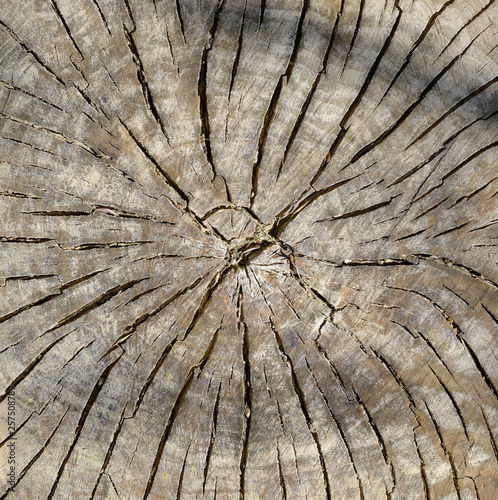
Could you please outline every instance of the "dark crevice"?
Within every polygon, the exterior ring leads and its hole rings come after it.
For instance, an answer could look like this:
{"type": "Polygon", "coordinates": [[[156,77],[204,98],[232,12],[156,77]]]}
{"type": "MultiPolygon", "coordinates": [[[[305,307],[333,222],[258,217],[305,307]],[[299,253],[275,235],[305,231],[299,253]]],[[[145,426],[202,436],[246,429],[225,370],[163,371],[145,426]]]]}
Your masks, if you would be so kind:
{"type": "Polygon", "coordinates": [[[22,211],[19,213],[25,214],[43,216],[86,216],[91,215],[91,212],[62,210],[56,211],[58,210],[51,211],[48,210],[44,211],[22,211]]]}
{"type": "Polygon", "coordinates": [[[322,346],[316,338],[315,340],[315,344],[320,352],[324,357],[328,364],[331,370],[333,375],[337,380],[342,390],[348,401],[352,401],[348,393],[344,382],[339,372],[330,359],[328,354],[326,350],[322,346]]]}
{"type": "Polygon", "coordinates": [[[466,201],[470,200],[471,199],[485,189],[496,180],[498,179],[498,177],[496,177],[491,180],[476,190],[471,193],[471,194],[463,196],[457,199],[448,209],[452,208],[459,203],[460,203],[465,200],[466,201]]]}
{"type": "Polygon", "coordinates": [[[41,275],[12,276],[6,277],[4,280],[4,284],[0,286],[0,288],[2,288],[10,281],[25,281],[36,280],[53,278],[59,276],[56,274],[39,274],[41,275]]]}
{"type": "Polygon", "coordinates": [[[485,229],[492,226],[496,225],[498,221],[498,219],[495,219],[490,222],[484,225],[476,227],[468,231],[469,233],[480,230],[485,229]]]}
{"type": "Polygon", "coordinates": [[[259,26],[260,28],[263,23],[266,5],[266,0],[259,0],[261,1],[260,6],[259,26]]]}
{"type": "Polygon", "coordinates": [[[491,446],[496,460],[498,463],[498,448],[495,437],[494,437],[487,419],[481,407],[481,413],[485,422],[489,437],[491,446]]]}
{"type": "Polygon", "coordinates": [[[415,232],[407,234],[407,235],[400,237],[394,239],[395,242],[400,241],[411,238],[415,236],[417,236],[423,233],[428,230],[431,226],[428,227],[415,232]]]}
{"type": "Polygon", "coordinates": [[[183,342],[185,340],[194,328],[201,317],[203,313],[207,307],[214,293],[225,277],[231,268],[228,264],[225,264],[212,279],[207,286],[200,303],[196,310],[192,319],[184,333],[182,340],[183,342]]]}
{"type": "Polygon", "coordinates": [[[485,305],[481,303],[481,307],[485,310],[488,315],[493,321],[494,323],[498,325],[498,317],[495,316],[485,305]]]}
{"type": "Polygon", "coordinates": [[[151,312],[146,312],[125,328],[125,332],[117,339],[114,342],[102,357],[105,357],[117,347],[124,343],[137,329],[143,323],[157,315],[171,303],[189,291],[194,289],[200,283],[204,280],[208,273],[205,274],[205,275],[197,279],[188,286],[178,291],[168,298],[151,312]]]}
{"type": "Polygon", "coordinates": [[[425,463],[421,453],[419,445],[414,431],[414,441],[417,453],[419,460],[420,467],[420,471],[424,492],[424,500],[431,500],[430,490],[427,475],[425,469],[425,463]]]}
{"type": "Polygon", "coordinates": [[[105,28],[109,35],[110,36],[112,36],[111,32],[109,28],[108,23],[99,4],[97,0],[92,0],[99,13],[99,15],[105,28]]]}
{"type": "Polygon", "coordinates": [[[357,176],[337,182],[323,189],[317,191],[315,190],[310,194],[299,202],[294,210],[290,210],[293,204],[289,205],[282,210],[275,219],[271,233],[275,238],[279,238],[282,233],[285,229],[287,225],[295,219],[299,213],[305,209],[309,205],[321,197],[354,180],[357,176]]]}
{"type": "Polygon", "coordinates": [[[48,406],[53,404],[58,397],[61,393],[63,389],[61,386],[59,389],[51,399],[47,401],[39,411],[33,410],[24,420],[20,425],[16,426],[15,430],[12,434],[8,434],[0,443],[0,448],[4,446],[8,441],[18,434],[23,427],[28,423],[35,414],[41,416],[48,406]]]}
{"type": "MultiPolygon", "coordinates": [[[[46,449],[50,443],[53,437],[57,432],[70,408],[69,406],[59,420],[53,431],[51,432],[49,436],[40,449],[22,470],[19,474],[16,481],[15,487],[17,487],[19,483],[26,474],[46,449]]],[[[10,490],[10,487],[6,493],[1,496],[0,500],[3,500],[7,495],[10,490]]],[[[12,491],[14,491],[14,487],[12,487],[12,491]]]]}
{"type": "Polygon", "coordinates": [[[446,112],[442,115],[418,136],[412,143],[412,144],[420,140],[424,137],[443,121],[452,113],[462,106],[467,102],[484,91],[489,87],[494,84],[498,82],[498,77],[495,77],[475,90],[459,101],[454,105],[446,112]]]}
{"type": "Polygon", "coordinates": [[[112,438],[106,453],[104,460],[94,487],[91,494],[90,500],[92,500],[95,498],[96,492],[102,476],[105,472],[109,463],[116,444],[117,439],[121,430],[124,420],[124,415],[126,408],[124,408],[121,413],[119,420],[112,438]]]}
{"type": "MultiPolygon", "coordinates": [[[[5,136],[1,135],[3,136],[0,136],[2,139],[6,140],[27,146],[32,149],[36,151],[39,151],[52,156],[57,156],[66,160],[65,158],[51,151],[35,146],[32,144],[28,142],[13,138],[5,136]]],[[[45,167],[36,166],[36,167],[41,168],[47,170],[53,170],[45,167]]],[[[36,165],[32,165],[30,166],[34,166],[36,165]]]]}
{"type": "MultiPolygon", "coordinates": [[[[237,73],[238,68],[242,49],[243,39],[243,32],[244,28],[246,11],[247,7],[247,2],[246,2],[242,18],[241,26],[239,34],[237,51],[234,60],[232,68],[227,100],[229,105],[233,87],[237,73]]],[[[225,138],[227,134],[227,129],[225,129],[225,138]]]]}
{"type": "Polygon", "coordinates": [[[419,263],[415,260],[411,260],[407,258],[399,259],[395,259],[365,260],[352,260],[346,259],[342,261],[332,261],[324,259],[319,259],[301,254],[295,253],[296,257],[304,258],[319,262],[325,263],[332,266],[337,268],[346,267],[364,266],[375,267],[398,266],[403,266],[416,265],[419,263]]]}
{"type": "MultiPolygon", "coordinates": [[[[92,101],[90,97],[87,95],[86,91],[81,88],[77,85],[73,83],[73,85],[76,90],[90,107],[91,107],[98,113],[102,114],[105,118],[109,119],[109,117],[102,108],[92,101]]],[[[86,113],[82,111],[91,121],[101,128],[107,131],[102,123],[96,121],[86,113]]],[[[74,66],[81,72],[78,66],[71,60],[74,66]]],[[[88,87],[88,81],[87,84],[88,87]]]]}
{"type": "Polygon", "coordinates": [[[184,23],[181,10],[180,2],[179,0],[175,0],[176,4],[176,10],[180,27],[180,28],[184,42],[186,43],[186,41],[184,23]]]}
{"type": "Polygon", "coordinates": [[[0,191],[0,196],[11,197],[23,199],[43,199],[40,197],[24,193],[15,192],[11,191],[0,191]]]}
{"type": "Polygon", "coordinates": [[[427,254],[416,254],[416,256],[429,262],[436,263],[454,269],[467,275],[497,290],[498,290],[498,283],[494,282],[482,274],[467,266],[450,260],[450,259],[443,257],[435,256],[427,254]]]}
{"type": "Polygon", "coordinates": [[[395,321],[391,320],[391,322],[399,326],[409,333],[414,338],[420,337],[429,348],[446,370],[451,376],[451,378],[455,378],[451,372],[448,366],[441,357],[431,342],[423,333],[416,330],[418,336],[416,336],[404,325],[395,321]]]}
{"type": "Polygon", "coordinates": [[[145,241],[117,242],[101,243],[87,243],[79,245],[72,247],[64,247],[60,244],[58,244],[59,248],[66,251],[84,251],[96,249],[107,248],[117,248],[135,246],[139,246],[153,243],[155,241],[147,240],[145,241]]]}
{"type": "Polygon", "coordinates": [[[278,444],[278,443],[277,439],[276,441],[277,463],[279,476],[279,480],[282,497],[282,500],[287,500],[287,494],[284,476],[283,475],[281,460],[280,456],[280,452],[278,444]]]}
{"type": "Polygon", "coordinates": [[[284,425],[282,412],[281,410],[279,401],[277,397],[275,395],[275,400],[279,419],[280,427],[283,435],[285,436],[286,432],[284,425]]]}
{"type": "Polygon", "coordinates": [[[458,171],[481,155],[489,150],[498,147],[498,141],[494,141],[496,142],[491,143],[477,151],[468,157],[452,169],[446,174],[442,177],[438,185],[430,189],[425,193],[414,200],[416,202],[421,199],[425,197],[431,193],[436,189],[442,186],[447,179],[451,176],[458,172],[458,171]]]}
{"type": "Polygon", "coordinates": [[[317,220],[316,223],[321,222],[332,221],[354,217],[363,215],[372,212],[388,205],[397,197],[401,196],[401,194],[392,197],[388,200],[379,203],[366,208],[350,212],[340,215],[332,217],[317,220]]]}
{"type": "MultiPolygon", "coordinates": [[[[168,284],[164,283],[162,284],[154,287],[141,292],[131,298],[123,304],[125,306],[138,300],[144,296],[154,292],[159,289],[162,288],[168,284]]],[[[171,257],[180,257],[182,256],[170,255],[165,255],[164,258],[171,257]]],[[[154,259],[154,257],[150,257],[151,258],[139,259],[137,260],[150,260],[154,259]]]]}
{"type": "Polygon", "coordinates": [[[470,346],[465,338],[461,337],[460,340],[461,342],[467,350],[471,357],[478,371],[486,384],[489,388],[495,399],[498,400],[498,392],[492,381],[490,377],[487,373],[475,352],[470,346]]]}
{"type": "Polygon", "coordinates": [[[139,409],[146,394],[160,369],[163,365],[171,350],[174,346],[177,340],[177,337],[174,337],[168,345],[163,350],[159,358],[154,367],[151,371],[148,377],[141,390],[136,402],[131,416],[126,418],[134,418],[139,409]]]}
{"type": "Polygon", "coordinates": [[[0,236],[0,243],[20,243],[37,244],[49,242],[55,240],[48,238],[25,237],[17,236],[0,236]]]}
{"type": "Polygon", "coordinates": [[[439,156],[443,151],[446,155],[446,142],[441,148],[434,152],[425,160],[416,166],[411,169],[386,187],[389,188],[398,184],[404,181],[409,178],[415,174],[420,170],[439,156]]]}
{"type": "Polygon", "coordinates": [[[445,198],[439,201],[434,205],[429,208],[417,216],[412,219],[412,223],[413,222],[421,217],[422,217],[434,210],[448,200],[449,197],[445,197],[445,198]]]}
{"type": "Polygon", "coordinates": [[[386,359],[372,348],[371,349],[372,351],[390,373],[393,377],[400,388],[405,395],[413,409],[417,409],[417,406],[415,402],[413,397],[406,386],[406,385],[400,376],[386,359]]]}
{"type": "MultiPolygon", "coordinates": [[[[41,102],[57,110],[67,114],[68,112],[62,108],[44,99],[21,88],[15,86],[4,81],[0,80],[0,85],[2,85],[6,88],[23,94],[41,102]]],[[[1,20],[0,23],[1,26],[1,20]]]]}
{"type": "Polygon", "coordinates": [[[97,340],[95,339],[94,339],[89,342],[88,343],[83,345],[78,349],[76,351],[71,357],[64,362],[64,364],[56,371],[58,372],[62,371],[65,367],[71,363],[80,353],[86,349],[87,349],[97,340]]]}
{"type": "MultiPolygon", "coordinates": [[[[429,348],[453,379],[454,379],[454,377],[451,371],[438,352],[428,338],[421,332],[417,330],[416,329],[417,334],[429,348]]],[[[391,320],[391,322],[399,325],[406,329],[406,327],[405,326],[395,322],[391,320]]],[[[409,330],[407,332],[411,333],[409,330]]]]}
{"type": "Polygon", "coordinates": [[[473,361],[475,366],[494,396],[498,401],[498,392],[477,356],[465,338],[463,332],[459,326],[446,312],[443,308],[429,297],[415,290],[393,287],[387,287],[400,290],[417,295],[432,304],[435,310],[439,312],[450,325],[453,330],[455,331],[457,340],[459,341],[469,354],[473,361]]]}
{"type": "Polygon", "coordinates": [[[93,209],[90,215],[94,215],[96,213],[114,217],[119,218],[129,218],[139,220],[151,221],[154,222],[169,225],[173,225],[173,223],[166,220],[158,219],[151,215],[140,215],[115,208],[115,207],[99,205],[93,205],[93,209]]]}
{"type": "Polygon", "coordinates": [[[157,172],[176,193],[185,203],[188,207],[189,200],[186,194],[180,189],[178,185],[162,167],[159,163],[151,154],[147,149],[137,138],[120,118],[118,116],[118,119],[123,127],[127,133],[137,146],[143,154],[152,164],[155,168],[157,172]]]}
{"type": "Polygon", "coordinates": [[[432,236],[430,237],[434,238],[442,236],[458,230],[468,225],[469,223],[470,222],[466,222],[464,223],[459,225],[455,227],[443,231],[432,236]]]}
{"type": "Polygon", "coordinates": [[[217,7],[212,25],[208,35],[208,40],[204,46],[201,58],[201,63],[198,81],[198,98],[201,127],[201,134],[203,138],[202,144],[205,155],[212,172],[212,177],[211,181],[214,181],[216,177],[216,171],[211,148],[210,137],[210,129],[207,96],[207,72],[208,54],[212,47],[217,26],[224,2],[220,0],[217,7]]]}
{"type": "Polygon", "coordinates": [[[108,270],[109,269],[104,269],[89,274],[80,278],[78,278],[61,286],[60,287],[58,292],[51,294],[33,302],[25,305],[1,317],[0,318],[0,323],[1,323],[19,314],[24,311],[36,306],[41,305],[61,295],[62,291],[63,291],[100,273],[108,270]]]}
{"type": "Polygon", "coordinates": [[[106,157],[107,159],[111,159],[109,156],[101,152],[100,153],[93,148],[85,144],[78,140],[68,137],[64,134],[55,130],[48,128],[38,124],[33,123],[11,116],[5,114],[0,112],[0,116],[6,119],[32,128],[36,130],[40,131],[65,142],[69,144],[74,144],[93,156],[99,159],[106,157]]]}
{"type": "Polygon", "coordinates": [[[192,444],[192,440],[188,446],[186,451],[181,470],[177,490],[176,500],[180,500],[181,496],[184,475],[186,463],[189,451],[192,444]]]}
{"type": "Polygon", "coordinates": [[[88,313],[104,304],[120,293],[128,289],[149,278],[143,278],[139,279],[136,279],[120,285],[115,286],[70,314],[61,320],[54,326],[44,332],[43,335],[53,331],[77,320],[88,313]]]}
{"type": "Polygon", "coordinates": [[[305,283],[301,277],[294,262],[294,257],[292,253],[287,257],[291,272],[290,276],[295,279],[299,286],[303,288],[307,293],[329,310],[328,316],[328,320],[339,330],[349,335],[357,344],[360,349],[368,356],[368,353],[365,347],[354,333],[341,327],[335,322],[334,317],[335,314],[338,309],[323,296],[319,291],[305,283]]]}
{"type": "Polygon", "coordinates": [[[440,283],[442,287],[449,291],[451,293],[466,304],[469,307],[471,307],[469,303],[460,295],[456,292],[445,285],[440,283]]]}
{"type": "Polygon", "coordinates": [[[74,332],[73,330],[63,335],[52,342],[39,353],[26,367],[7,387],[2,395],[0,395],[0,403],[7,397],[9,392],[13,389],[32,372],[35,368],[43,359],[50,350],[70,334],[74,332]]]}
{"type": "Polygon", "coordinates": [[[242,286],[240,286],[237,301],[237,317],[238,329],[242,334],[242,353],[244,368],[243,395],[244,405],[244,428],[242,442],[240,469],[240,475],[239,494],[240,500],[244,500],[245,496],[245,475],[248,455],[250,428],[251,422],[252,400],[251,369],[249,355],[250,350],[247,325],[244,320],[243,301],[243,295],[242,286]]]}

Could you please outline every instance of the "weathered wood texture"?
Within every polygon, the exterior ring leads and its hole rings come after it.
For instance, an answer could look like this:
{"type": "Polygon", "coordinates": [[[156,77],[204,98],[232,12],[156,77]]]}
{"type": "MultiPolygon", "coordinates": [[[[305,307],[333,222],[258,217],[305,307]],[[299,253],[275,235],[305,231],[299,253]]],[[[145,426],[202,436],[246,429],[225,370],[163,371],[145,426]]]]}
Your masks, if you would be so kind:
{"type": "Polygon", "coordinates": [[[469,499],[494,500],[498,494],[498,299],[497,38],[498,2],[490,0],[0,0],[0,339],[1,499],[469,499]],[[16,489],[7,490],[7,392],[16,392],[16,489]]]}

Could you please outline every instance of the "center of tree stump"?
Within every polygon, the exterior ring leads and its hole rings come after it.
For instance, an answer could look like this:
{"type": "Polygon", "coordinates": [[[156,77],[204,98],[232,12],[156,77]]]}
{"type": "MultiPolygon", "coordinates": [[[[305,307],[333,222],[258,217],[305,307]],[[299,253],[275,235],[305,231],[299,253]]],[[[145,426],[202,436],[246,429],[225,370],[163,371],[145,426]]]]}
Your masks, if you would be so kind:
{"type": "Polygon", "coordinates": [[[253,259],[260,254],[267,248],[275,244],[274,240],[266,234],[265,234],[263,230],[258,228],[252,235],[241,240],[238,239],[230,242],[230,244],[227,249],[227,255],[226,259],[229,263],[231,267],[242,267],[248,264],[253,259]]]}

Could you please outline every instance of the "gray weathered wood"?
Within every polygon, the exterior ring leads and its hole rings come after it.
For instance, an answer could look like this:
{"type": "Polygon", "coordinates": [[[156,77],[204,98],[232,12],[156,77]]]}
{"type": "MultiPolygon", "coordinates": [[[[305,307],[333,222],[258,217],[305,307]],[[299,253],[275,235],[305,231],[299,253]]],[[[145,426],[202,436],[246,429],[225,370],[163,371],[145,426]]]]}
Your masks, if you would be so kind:
{"type": "Polygon", "coordinates": [[[479,0],[0,0],[0,447],[2,471],[0,499],[458,499],[496,499],[498,489],[498,332],[497,1],[479,0]],[[16,444],[16,489],[8,490],[8,453],[12,437],[16,444]],[[8,394],[14,388],[16,433],[11,437],[7,428],[8,394]]]}

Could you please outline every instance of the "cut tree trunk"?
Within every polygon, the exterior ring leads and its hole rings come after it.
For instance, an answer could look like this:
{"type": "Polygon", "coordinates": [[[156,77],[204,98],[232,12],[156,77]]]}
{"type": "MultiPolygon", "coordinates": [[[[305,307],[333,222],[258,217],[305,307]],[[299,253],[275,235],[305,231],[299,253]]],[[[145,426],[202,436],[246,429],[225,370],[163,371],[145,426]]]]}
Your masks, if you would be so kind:
{"type": "Polygon", "coordinates": [[[498,494],[498,167],[498,58],[497,39],[498,1],[480,0],[0,0],[0,361],[1,499],[458,499],[496,499],[498,494]]]}

